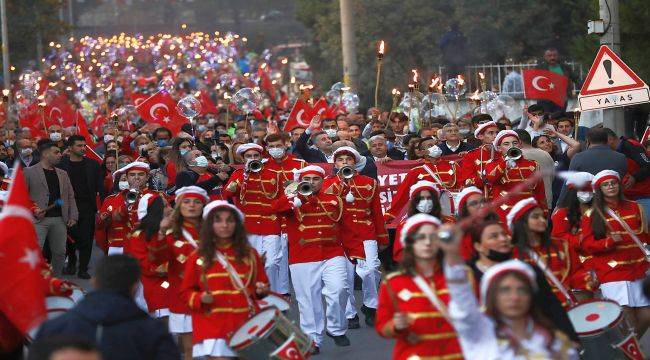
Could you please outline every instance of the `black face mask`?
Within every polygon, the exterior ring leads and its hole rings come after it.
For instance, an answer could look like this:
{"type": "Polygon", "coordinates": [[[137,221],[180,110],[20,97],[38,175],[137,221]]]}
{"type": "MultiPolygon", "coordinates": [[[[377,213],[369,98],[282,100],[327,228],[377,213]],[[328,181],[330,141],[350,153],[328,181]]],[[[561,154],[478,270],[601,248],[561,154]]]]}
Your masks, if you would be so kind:
{"type": "Polygon", "coordinates": [[[489,249],[489,250],[486,256],[489,260],[496,262],[503,262],[511,259],[512,257],[512,251],[506,252],[499,252],[492,249],[489,249]]]}

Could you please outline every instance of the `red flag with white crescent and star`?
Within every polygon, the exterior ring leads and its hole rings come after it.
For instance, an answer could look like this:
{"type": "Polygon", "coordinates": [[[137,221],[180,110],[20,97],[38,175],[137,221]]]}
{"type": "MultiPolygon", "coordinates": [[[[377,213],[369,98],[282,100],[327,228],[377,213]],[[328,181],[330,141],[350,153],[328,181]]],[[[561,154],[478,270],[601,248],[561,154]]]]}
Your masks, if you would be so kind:
{"type": "Polygon", "coordinates": [[[649,139],[650,139],[650,126],[648,126],[644,132],[643,137],[642,135],[641,141],[640,141],[642,145],[649,139]]]}
{"type": "Polygon", "coordinates": [[[0,285],[0,312],[19,330],[25,334],[46,319],[46,310],[45,301],[47,285],[41,273],[41,269],[45,266],[37,240],[37,236],[33,222],[34,220],[30,209],[32,205],[24,178],[22,169],[17,162],[7,201],[0,214],[0,273],[4,275],[0,285]]]}
{"type": "Polygon", "coordinates": [[[305,360],[306,358],[301,352],[295,338],[294,333],[282,345],[269,356],[271,359],[286,360],[305,360]]]}
{"type": "Polygon", "coordinates": [[[567,96],[568,78],[564,76],[548,70],[538,69],[525,69],[522,73],[524,84],[524,99],[547,100],[551,101],[559,106],[564,106],[567,96]]]}
{"type": "Polygon", "coordinates": [[[641,360],[645,359],[644,355],[642,352],[637,339],[634,333],[630,333],[627,338],[626,338],[621,342],[617,344],[613,345],[622,351],[629,359],[634,360],[641,360]]]}
{"type": "Polygon", "coordinates": [[[136,106],[136,110],[143,120],[150,123],[154,123],[167,128],[175,135],[179,132],[182,125],[188,122],[188,120],[177,112],[176,107],[176,103],[169,93],[165,91],[159,91],[159,92],[151,96],[136,106]]]}
{"type": "Polygon", "coordinates": [[[313,113],[311,106],[302,100],[298,99],[295,103],[284,126],[284,131],[287,132],[292,130],[297,127],[307,128],[312,118],[311,114],[313,113]]]}

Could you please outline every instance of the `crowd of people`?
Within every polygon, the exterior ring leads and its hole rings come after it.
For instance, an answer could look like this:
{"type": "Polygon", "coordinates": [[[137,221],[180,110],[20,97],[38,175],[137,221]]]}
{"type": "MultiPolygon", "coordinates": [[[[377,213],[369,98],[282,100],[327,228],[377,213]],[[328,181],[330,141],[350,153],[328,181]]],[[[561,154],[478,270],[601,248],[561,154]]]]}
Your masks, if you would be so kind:
{"type": "Polygon", "coordinates": [[[589,129],[585,138],[576,138],[574,114],[563,111],[549,113],[540,105],[530,104],[519,119],[492,119],[490,115],[470,113],[458,119],[428,118],[412,133],[406,113],[369,108],[365,113],[343,104],[303,122],[294,122],[291,105],[296,98],[309,103],[318,89],[281,83],[284,59],[267,52],[260,55],[247,51],[244,37],[195,33],[183,36],[170,35],[71,39],[68,44],[53,44],[40,73],[24,72],[12,93],[16,104],[9,109],[0,136],[0,169],[7,185],[11,173],[23,167],[39,242],[51,266],[53,282],[63,275],[89,280],[93,272],[95,289],[66,314],[44,324],[35,339],[33,355],[70,349],[117,359],[113,354],[132,354],[134,358],[237,358],[229,342],[235,332],[262,308],[259,302],[270,296],[297,303],[300,329],[311,341],[306,357],[319,354],[326,335],[338,346],[349,346],[348,330],[361,327],[361,318],[382,337],[396,339],[392,358],[487,359],[577,359],[581,339],[566,312],[579,301],[601,298],[617,302],[639,339],[650,325],[650,302],[642,291],[646,271],[650,193],[649,145],[602,127],[589,129]],[[138,108],[161,92],[176,99],[191,95],[200,100],[202,112],[181,124],[168,125],[170,112],[148,119],[138,108]],[[380,204],[377,165],[404,160],[419,161],[404,177],[385,212],[380,204]],[[250,111],[229,100],[239,90],[251,87],[264,98],[250,111]],[[89,267],[95,244],[108,255],[94,270],[89,267]],[[148,317],[166,323],[168,333],[148,317]],[[58,346],[51,339],[68,335],[58,346]]]}

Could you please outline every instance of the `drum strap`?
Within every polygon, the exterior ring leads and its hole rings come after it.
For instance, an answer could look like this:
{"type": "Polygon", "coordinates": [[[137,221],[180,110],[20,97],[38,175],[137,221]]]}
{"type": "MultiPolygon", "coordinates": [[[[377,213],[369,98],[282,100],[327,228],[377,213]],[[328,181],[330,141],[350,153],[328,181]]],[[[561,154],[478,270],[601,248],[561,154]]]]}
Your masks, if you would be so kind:
{"type": "MultiPolygon", "coordinates": [[[[644,243],[640,240],[636,234],[627,223],[620,218],[610,207],[606,207],[606,211],[608,215],[609,215],[619,223],[630,236],[637,246],[639,247],[646,257],[647,261],[650,256],[650,252],[646,248],[644,243]]],[[[606,218],[604,221],[606,222],[606,218]]]]}
{"type": "Polygon", "coordinates": [[[554,275],[552,271],[544,261],[540,257],[534,250],[530,249],[528,252],[528,255],[534,262],[544,273],[548,279],[560,292],[570,304],[574,304],[576,301],[574,297],[570,294],[559,279],[554,275]]]}
{"type": "Polygon", "coordinates": [[[427,164],[423,164],[423,167],[427,172],[434,180],[439,186],[440,186],[441,190],[446,188],[444,185],[444,184],[437,174],[433,171],[431,170],[427,164]]]}
{"type": "Polygon", "coordinates": [[[233,285],[239,290],[243,293],[246,298],[251,315],[255,313],[256,308],[254,303],[241,279],[239,275],[235,269],[221,252],[217,250],[215,255],[216,259],[219,263],[227,272],[232,281],[233,285]]]}
{"type": "Polygon", "coordinates": [[[198,245],[191,234],[186,229],[182,229],[182,234],[183,236],[195,249],[198,248],[198,245]]]}
{"type": "Polygon", "coordinates": [[[420,275],[413,276],[413,280],[416,285],[423,293],[427,298],[434,308],[436,308],[447,321],[451,324],[451,320],[447,311],[447,308],[443,301],[439,298],[432,288],[428,285],[427,281],[420,275]]]}

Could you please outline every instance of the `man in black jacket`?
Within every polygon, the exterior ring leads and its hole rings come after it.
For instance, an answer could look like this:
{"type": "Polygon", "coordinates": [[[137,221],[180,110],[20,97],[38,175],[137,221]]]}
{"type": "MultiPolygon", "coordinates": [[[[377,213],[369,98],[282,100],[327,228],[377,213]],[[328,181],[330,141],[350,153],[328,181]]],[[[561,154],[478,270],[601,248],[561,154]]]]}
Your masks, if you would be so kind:
{"type": "Polygon", "coordinates": [[[85,157],[86,147],[86,139],[80,135],[73,135],[67,141],[69,155],[61,160],[58,166],[62,170],[66,171],[70,179],[75,195],[75,200],[79,213],[79,219],[76,225],[69,229],[69,234],[75,242],[67,242],[66,250],[68,262],[62,273],[69,275],[74,275],[76,271],[77,256],[75,251],[79,250],[79,268],[77,274],[80,279],[90,279],[88,272],[88,266],[92,252],[95,224],[95,216],[97,212],[97,195],[103,201],[106,195],[100,164],[93,160],[85,157]]]}
{"type": "Polygon", "coordinates": [[[176,360],[180,358],[180,353],[165,325],[154,319],[138,307],[133,299],[140,277],[140,269],[136,260],[128,255],[113,255],[103,259],[98,266],[93,283],[96,290],[91,292],[73,308],[64,314],[43,324],[37,334],[35,344],[54,336],[70,335],[91,341],[101,350],[103,360],[120,359],[172,359],[176,360]]]}

